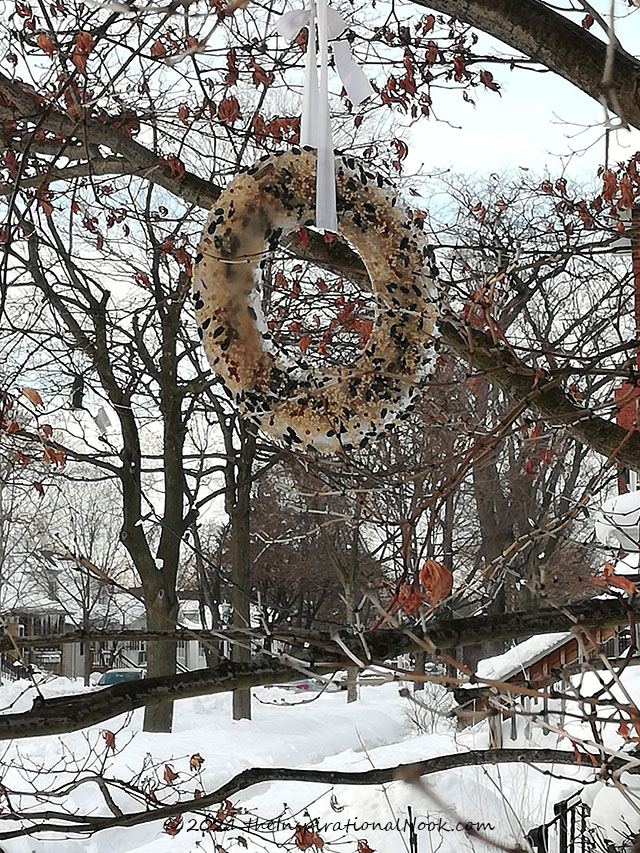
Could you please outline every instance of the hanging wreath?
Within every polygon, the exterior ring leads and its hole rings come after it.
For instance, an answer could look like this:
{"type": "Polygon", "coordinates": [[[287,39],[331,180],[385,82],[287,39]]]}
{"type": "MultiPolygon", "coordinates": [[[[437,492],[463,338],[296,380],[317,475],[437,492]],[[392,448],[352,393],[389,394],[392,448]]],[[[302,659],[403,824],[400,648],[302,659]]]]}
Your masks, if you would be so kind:
{"type": "Polygon", "coordinates": [[[199,247],[193,279],[194,297],[200,336],[212,369],[222,378],[240,409],[257,421],[265,432],[291,446],[312,446],[323,453],[365,445],[372,438],[382,435],[410,409],[416,391],[435,366],[435,350],[433,336],[436,319],[436,289],[431,275],[431,253],[422,234],[422,222],[400,203],[389,181],[350,156],[336,157],[337,207],[340,234],[356,248],[367,270],[376,302],[374,327],[362,353],[353,364],[324,369],[314,366],[304,355],[294,360],[276,352],[262,312],[258,284],[265,255],[275,250],[283,235],[314,223],[316,164],[314,151],[294,149],[287,153],[266,157],[242,172],[227,186],[209,215],[199,247]]]}

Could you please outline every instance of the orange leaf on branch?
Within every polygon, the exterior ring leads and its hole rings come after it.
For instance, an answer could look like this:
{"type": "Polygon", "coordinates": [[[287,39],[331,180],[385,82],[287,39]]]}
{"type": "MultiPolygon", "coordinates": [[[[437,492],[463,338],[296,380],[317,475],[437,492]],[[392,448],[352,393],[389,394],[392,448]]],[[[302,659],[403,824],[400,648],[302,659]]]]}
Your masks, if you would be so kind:
{"type": "Polygon", "coordinates": [[[169,155],[164,160],[170,169],[173,177],[177,177],[179,178],[183,176],[185,172],[185,168],[183,164],[180,159],[173,155],[169,155]]]}
{"type": "Polygon", "coordinates": [[[428,46],[426,54],[426,60],[429,65],[434,65],[439,56],[437,44],[431,40],[428,42],[428,46]]]}
{"type": "Polygon", "coordinates": [[[218,810],[216,814],[216,820],[220,823],[224,822],[231,815],[235,814],[235,810],[231,801],[227,799],[223,801],[218,810]]]}
{"type": "Polygon", "coordinates": [[[163,776],[164,779],[167,784],[172,784],[175,779],[178,778],[178,774],[174,772],[172,768],[169,764],[165,764],[163,776]]]}
{"type": "Polygon", "coordinates": [[[484,85],[487,88],[493,91],[498,92],[500,91],[500,86],[494,81],[492,73],[488,71],[484,70],[480,72],[480,80],[484,85]]]}
{"type": "Polygon", "coordinates": [[[620,197],[618,204],[618,209],[624,209],[631,210],[634,206],[634,193],[630,177],[626,175],[621,178],[619,183],[620,197]]]}
{"type": "Polygon", "coordinates": [[[408,148],[407,144],[403,141],[397,138],[392,140],[391,145],[395,148],[398,160],[401,161],[407,158],[408,152],[408,148]]]}
{"type": "Polygon", "coordinates": [[[425,603],[425,596],[419,592],[416,588],[407,584],[403,584],[398,591],[395,597],[395,603],[399,609],[403,611],[406,615],[410,616],[417,612],[421,606],[425,603]]]}
{"type": "Polygon", "coordinates": [[[26,387],[26,388],[21,389],[21,393],[35,406],[45,406],[39,393],[34,389],[26,387]]]}
{"type": "Polygon", "coordinates": [[[308,40],[308,27],[303,27],[299,32],[295,39],[294,38],[294,43],[298,45],[303,53],[306,53],[308,40]]]}
{"type": "Polygon", "coordinates": [[[300,246],[303,250],[307,249],[309,245],[309,234],[307,229],[304,227],[298,230],[297,235],[298,242],[300,246]]]}
{"type": "Polygon", "coordinates": [[[46,186],[44,186],[37,192],[38,205],[44,212],[48,216],[52,214],[54,209],[53,206],[47,197],[46,186]]]}
{"type": "Polygon", "coordinates": [[[359,343],[361,348],[364,348],[369,339],[373,329],[373,321],[362,320],[357,322],[356,329],[359,335],[359,343]]]}
{"type": "Polygon", "coordinates": [[[227,97],[222,100],[218,108],[218,118],[226,124],[232,124],[241,116],[239,102],[235,97],[227,97]]]}
{"type": "Polygon", "coordinates": [[[317,833],[302,825],[297,825],[295,832],[295,842],[297,847],[303,851],[313,847],[319,850],[323,848],[324,842],[317,833]]]}
{"type": "Polygon", "coordinates": [[[307,351],[312,341],[310,334],[304,334],[300,339],[298,343],[299,348],[303,354],[307,351]]]}
{"type": "Polygon", "coordinates": [[[95,45],[95,42],[91,34],[85,31],[81,31],[76,34],[74,41],[74,50],[72,51],[71,58],[76,68],[80,73],[84,74],[86,70],[86,62],[89,54],[95,45]]]}
{"type": "Polygon", "coordinates": [[[176,260],[180,265],[184,267],[185,271],[188,275],[191,275],[192,269],[190,256],[186,248],[183,246],[174,251],[174,256],[176,260]]]}
{"type": "Polygon", "coordinates": [[[160,58],[166,56],[166,49],[162,42],[158,38],[154,43],[151,48],[151,56],[155,58],[160,58]]]}
{"type": "Polygon", "coordinates": [[[631,595],[637,594],[639,591],[636,585],[630,579],[623,576],[616,575],[613,563],[608,562],[603,565],[603,578],[589,578],[589,582],[594,585],[604,588],[611,587],[617,588],[631,595]]]}
{"type": "Polygon", "coordinates": [[[617,728],[617,733],[621,735],[623,738],[628,739],[629,735],[629,727],[626,721],[622,720],[619,725],[618,730],[617,728]]]}
{"type": "Polygon", "coordinates": [[[422,586],[425,589],[426,595],[432,605],[436,604],[448,595],[451,591],[453,580],[452,574],[444,565],[433,559],[429,558],[425,562],[422,567],[419,574],[419,579],[422,586]]]}
{"type": "Polygon", "coordinates": [[[12,178],[17,178],[19,170],[18,167],[18,162],[17,158],[15,154],[11,149],[8,149],[4,152],[3,159],[4,166],[8,169],[9,173],[12,178]]]}
{"type": "Polygon", "coordinates": [[[231,86],[236,83],[238,76],[238,69],[236,63],[236,51],[232,47],[227,54],[227,67],[228,71],[225,77],[225,86],[231,86]]]}
{"type": "Polygon", "coordinates": [[[256,113],[252,121],[251,129],[255,138],[259,142],[264,141],[269,134],[267,126],[260,114],[256,113]]]}
{"type": "Polygon", "coordinates": [[[542,448],[537,452],[537,456],[541,463],[547,465],[551,464],[552,458],[551,450],[547,448],[542,448]]]}
{"type": "Polygon", "coordinates": [[[108,730],[102,732],[107,748],[115,752],[115,734],[108,730]]]}
{"type": "Polygon", "coordinates": [[[180,832],[183,827],[183,819],[181,815],[177,815],[173,817],[166,820],[164,824],[164,832],[172,836],[176,835],[180,832]]]}
{"type": "Polygon", "coordinates": [[[602,196],[605,201],[612,201],[617,191],[617,179],[613,171],[607,170],[602,174],[603,186],[602,196]]]}
{"type": "Polygon", "coordinates": [[[454,57],[453,66],[454,64],[454,77],[457,82],[461,82],[465,78],[469,79],[471,76],[470,72],[466,68],[465,62],[462,55],[459,54],[454,57]]]}
{"type": "Polygon", "coordinates": [[[250,60],[250,66],[253,70],[253,76],[252,74],[253,83],[257,86],[262,84],[266,87],[270,86],[274,79],[272,74],[268,74],[252,57],[250,60]]]}
{"type": "Polygon", "coordinates": [[[58,465],[62,468],[64,468],[66,460],[66,454],[62,451],[48,445],[46,445],[43,452],[43,461],[49,464],[58,465]]]}
{"type": "Polygon", "coordinates": [[[191,770],[195,772],[200,770],[205,760],[199,753],[196,753],[191,756],[189,764],[191,770]]]}
{"type": "Polygon", "coordinates": [[[37,45],[50,57],[52,57],[54,52],[54,43],[52,39],[47,33],[41,33],[37,36],[36,41],[37,45]]]}

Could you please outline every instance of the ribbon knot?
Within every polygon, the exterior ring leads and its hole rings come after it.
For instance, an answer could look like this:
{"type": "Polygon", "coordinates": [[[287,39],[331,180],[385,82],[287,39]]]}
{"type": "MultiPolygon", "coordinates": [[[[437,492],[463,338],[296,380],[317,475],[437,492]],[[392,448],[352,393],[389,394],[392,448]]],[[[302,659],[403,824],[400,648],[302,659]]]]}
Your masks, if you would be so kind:
{"type": "Polygon", "coordinates": [[[300,135],[300,145],[314,147],[317,151],[316,180],[316,227],[335,232],[337,227],[335,164],[328,91],[328,39],[335,40],[332,45],[336,69],[349,98],[357,106],[374,92],[365,74],[353,58],[349,44],[344,40],[337,40],[347,28],[347,23],[339,13],[328,6],[327,0],[308,0],[307,9],[290,11],[281,17],[276,29],[277,33],[292,41],[304,26],[308,26],[308,35],[300,135]],[[316,22],[317,20],[319,49],[316,45],[316,22]],[[320,79],[318,82],[318,52],[320,60],[320,79]]]}

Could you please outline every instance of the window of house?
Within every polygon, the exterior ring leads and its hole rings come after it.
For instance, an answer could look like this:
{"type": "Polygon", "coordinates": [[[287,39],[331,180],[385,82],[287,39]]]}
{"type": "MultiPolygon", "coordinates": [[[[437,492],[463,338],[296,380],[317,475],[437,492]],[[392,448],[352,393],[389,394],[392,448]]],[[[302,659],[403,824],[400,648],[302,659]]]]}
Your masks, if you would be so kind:
{"type": "Polygon", "coordinates": [[[33,621],[33,626],[34,634],[38,636],[43,636],[48,634],[60,632],[62,625],[62,617],[59,615],[46,614],[39,616],[34,616],[33,621]]]}

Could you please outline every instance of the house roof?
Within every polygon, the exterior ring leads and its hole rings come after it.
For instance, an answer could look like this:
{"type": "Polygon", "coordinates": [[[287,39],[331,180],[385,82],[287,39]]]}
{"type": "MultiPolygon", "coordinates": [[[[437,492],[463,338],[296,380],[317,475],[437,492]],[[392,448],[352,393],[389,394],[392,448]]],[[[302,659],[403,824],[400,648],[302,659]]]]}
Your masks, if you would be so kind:
{"type": "Polygon", "coordinates": [[[507,680],[520,673],[566,643],[573,638],[573,634],[569,631],[534,636],[514,646],[503,654],[482,660],[478,664],[476,671],[477,677],[495,680],[507,680]]]}

